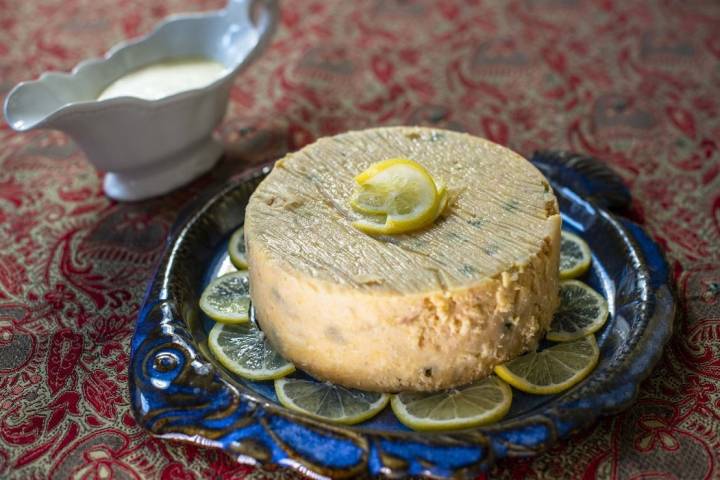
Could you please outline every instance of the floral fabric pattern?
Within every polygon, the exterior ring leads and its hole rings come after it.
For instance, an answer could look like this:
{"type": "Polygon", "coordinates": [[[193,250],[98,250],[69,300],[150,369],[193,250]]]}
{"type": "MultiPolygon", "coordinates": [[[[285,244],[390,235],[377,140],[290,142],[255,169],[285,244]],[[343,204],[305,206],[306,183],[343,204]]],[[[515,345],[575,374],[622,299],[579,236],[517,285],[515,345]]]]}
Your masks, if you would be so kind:
{"type": "MultiPolygon", "coordinates": [[[[229,111],[218,133],[225,143],[225,157],[212,173],[168,196],[140,203],[115,203],[102,195],[102,177],[68,138],[57,132],[13,133],[4,121],[0,126],[0,478],[226,479],[300,477],[289,470],[241,466],[221,452],[151,438],[137,426],[129,409],[127,379],[129,343],[144,290],[177,212],[201,191],[249,168],[298,148],[323,135],[378,125],[419,124],[469,131],[529,155],[536,149],[569,149],[594,155],[621,174],[635,196],[631,213],[665,249],[673,272],[681,309],[673,338],[634,407],[564,441],[537,458],[504,460],[486,476],[494,478],[611,478],[624,479],[657,478],[708,479],[720,477],[720,114],[720,3],[712,0],[619,1],[615,0],[360,0],[284,0],[278,31],[269,49],[234,82],[229,111]]],[[[223,0],[149,0],[144,2],[73,0],[0,0],[0,98],[15,84],[50,70],[68,70],[85,58],[101,55],[118,41],[147,32],[161,18],[171,13],[222,8],[223,0]]]]}

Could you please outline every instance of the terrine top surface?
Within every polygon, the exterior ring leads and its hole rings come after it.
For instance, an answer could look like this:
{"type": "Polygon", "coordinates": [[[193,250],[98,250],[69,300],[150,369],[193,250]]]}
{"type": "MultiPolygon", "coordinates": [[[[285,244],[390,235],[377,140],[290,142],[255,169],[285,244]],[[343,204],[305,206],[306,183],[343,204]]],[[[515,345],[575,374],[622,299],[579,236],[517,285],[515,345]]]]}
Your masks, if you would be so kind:
{"type": "Polygon", "coordinates": [[[392,127],[350,132],[322,139],[278,161],[273,170],[252,195],[246,212],[245,229],[248,248],[262,248],[268,257],[299,273],[350,288],[392,294],[419,293],[465,287],[526,264],[531,257],[538,254],[556,222],[549,222],[548,218],[558,214],[556,200],[547,181],[540,172],[521,156],[506,148],[481,138],[457,132],[417,127],[392,127]],[[425,230],[398,235],[374,237],[361,232],[350,224],[358,215],[348,206],[355,187],[354,177],[375,162],[396,157],[410,158],[427,168],[436,180],[445,184],[450,192],[450,204],[444,215],[425,230]]]}

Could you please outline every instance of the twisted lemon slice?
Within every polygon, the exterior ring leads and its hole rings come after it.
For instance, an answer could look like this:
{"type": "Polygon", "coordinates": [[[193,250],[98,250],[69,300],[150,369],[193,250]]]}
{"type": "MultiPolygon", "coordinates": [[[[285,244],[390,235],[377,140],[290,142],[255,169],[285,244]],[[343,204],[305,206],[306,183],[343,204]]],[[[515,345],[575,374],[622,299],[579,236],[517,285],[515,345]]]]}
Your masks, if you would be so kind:
{"type": "Polygon", "coordinates": [[[439,216],[447,202],[447,194],[444,187],[438,189],[434,180],[426,169],[414,161],[403,158],[394,158],[372,164],[367,170],[354,177],[359,187],[350,201],[351,206],[362,217],[352,223],[354,227],[368,234],[394,234],[408,232],[422,228],[430,224],[439,216]]]}

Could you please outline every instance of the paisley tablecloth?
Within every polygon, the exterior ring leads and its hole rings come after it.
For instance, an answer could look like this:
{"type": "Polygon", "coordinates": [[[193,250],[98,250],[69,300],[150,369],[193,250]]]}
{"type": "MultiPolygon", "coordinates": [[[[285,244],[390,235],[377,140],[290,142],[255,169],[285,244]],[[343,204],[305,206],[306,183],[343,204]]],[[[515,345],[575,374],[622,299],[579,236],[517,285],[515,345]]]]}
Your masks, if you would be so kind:
{"type": "MultiPolygon", "coordinates": [[[[284,0],[278,31],[269,50],[234,85],[228,116],[219,132],[226,145],[226,157],[213,173],[172,195],[143,203],[119,204],[102,195],[101,176],[65,136],[55,132],[12,133],[4,122],[0,130],[0,478],[155,478],[166,479],[298,477],[290,471],[237,465],[221,452],[152,439],[135,424],[128,405],[127,376],[129,344],[143,291],[177,210],[199,193],[235,173],[305,144],[317,137],[355,128],[392,124],[426,124],[470,131],[528,154],[538,148],[567,148],[595,155],[613,167],[629,185],[636,200],[631,213],[667,251],[681,304],[676,332],[653,376],[645,383],[636,406],[577,435],[533,459],[503,461],[488,475],[493,478],[664,478],[691,479],[720,478],[720,112],[720,1],[534,0],[362,1],[284,0]]],[[[173,12],[220,8],[222,0],[0,0],[0,97],[15,83],[52,69],[67,70],[83,58],[99,55],[119,40],[145,33],[158,19],[173,12]]]]}

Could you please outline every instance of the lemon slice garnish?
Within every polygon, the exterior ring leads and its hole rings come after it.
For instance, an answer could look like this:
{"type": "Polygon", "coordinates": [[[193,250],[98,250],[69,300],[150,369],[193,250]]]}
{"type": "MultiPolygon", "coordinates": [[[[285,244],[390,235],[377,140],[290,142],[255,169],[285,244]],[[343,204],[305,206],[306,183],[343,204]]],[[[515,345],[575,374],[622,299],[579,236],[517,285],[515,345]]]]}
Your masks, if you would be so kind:
{"type": "Polygon", "coordinates": [[[433,222],[445,211],[448,205],[449,199],[449,194],[445,186],[441,184],[437,189],[438,193],[438,202],[434,217],[433,218],[433,222]]]}
{"type": "MultiPolygon", "coordinates": [[[[353,226],[361,230],[365,233],[378,235],[398,233],[404,232],[404,230],[399,230],[395,231],[392,227],[392,221],[388,221],[386,214],[374,214],[368,213],[361,215],[361,218],[353,222],[353,226]]],[[[441,186],[438,193],[440,197],[436,210],[431,223],[435,221],[443,212],[447,207],[449,199],[449,195],[444,186],[441,186]]]]}
{"type": "Polygon", "coordinates": [[[375,163],[354,178],[359,186],[350,202],[351,207],[361,215],[357,221],[353,222],[353,226],[368,234],[392,234],[408,232],[422,228],[432,223],[439,216],[444,187],[439,191],[434,180],[428,171],[416,162],[402,158],[395,158],[375,163]]]}
{"type": "Polygon", "coordinates": [[[459,388],[430,393],[403,392],[393,396],[391,400],[391,406],[394,413],[401,422],[410,428],[420,431],[430,431],[469,428],[493,423],[498,421],[506,415],[510,408],[512,400],[512,393],[510,388],[506,383],[494,376],[490,376],[484,380],[459,388]]]}
{"type": "Polygon", "coordinates": [[[304,413],[315,418],[335,423],[349,425],[359,423],[373,417],[387,405],[389,398],[388,394],[356,390],[329,383],[303,379],[289,378],[282,378],[275,381],[275,389],[279,402],[288,409],[304,413]]]}
{"type": "Polygon", "coordinates": [[[578,236],[572,233],[562,230],[559,273],[561,279],[569,279],[576,278],[584,274],[589,268],[591,261],[591,252],[587,243],[578,236]]]}
{"type": "Polygon", "coordinates": [[[583,282],[576,280],[565,280],[560,282],[560,287],[559,291],[560,303],[559,307],[555,313],[546,337],[548,340],[561,342],[574,340],[596,332],[606,323],[608,316],[608,306],[605,298],[583,282]]]}
{"type": "Polygon", "coordinates": [[[228,244],[228,251],[231,262],[238,270],[243,270],[248,268],[245,248],[244,231],[244,227],[241,227],[236,230],[231,237],[228,244]]]}
{"type": "Polygon", "coordinates": [[[249,321],[250,304],[248,271],[243,271],[228,273],[212,281],[204,290],[199,301],[199,306],[204,313],[217,322],[232,324],[245,323],[249,321]]]}
{"type": "Polygon", "coordinates": [[[211,329],[208,339],[208,345],[210,350],[219,362],[230,371],[244,378],[257,381],[277,379],[292,373],[295,369],[294,365],[283,358],[272,346],[268,341],[263,332],[251,323],[236,325],[227,325],[218,323],[211,329]]]}
{"type": "Polygon", "coordinates": [[[560,343],[539,352],[531,352],[516,358],[506,363],[495,367],[495,373],[506,382],[521,391],[533,394],[554,394],[564,391],[583,380],[595,367],[599,358],[599,350],[593,335],[588,335],[577,340],[560,343]]]}

